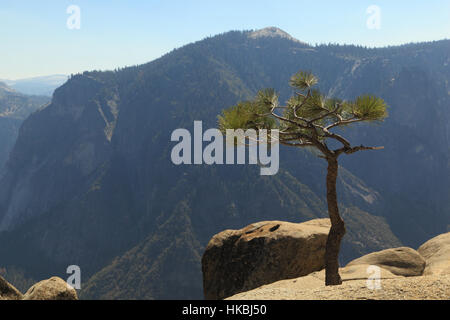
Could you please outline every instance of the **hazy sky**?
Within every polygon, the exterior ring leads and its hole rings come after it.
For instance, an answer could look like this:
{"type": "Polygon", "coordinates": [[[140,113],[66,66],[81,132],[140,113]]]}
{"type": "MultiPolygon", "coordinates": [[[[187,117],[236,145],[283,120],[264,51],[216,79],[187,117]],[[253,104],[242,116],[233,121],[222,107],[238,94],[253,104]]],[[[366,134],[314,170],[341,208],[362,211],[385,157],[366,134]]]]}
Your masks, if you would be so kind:
{"type": "Polygon", "coordinates": [[[13,79],[52,74],[67,74],[96,69],[109,69],[148,62],[175,48],[208,36],[232,30],[242,30],[257,29],[269,26],[277,26],[298,39],[312,44],[321,43],[359,44],[369,46],[381,46],[433,40],[450,39],[450,0],[378,0],[305,1],[299,0],[229,0],[225,1],[211,0],[71,0],[0,0],[0,78],[13,79]],[[71,4],[80,7],[80,29],[69,29],[66,22],[71,15],[66,10],[71,4]],[[374,5],[379,9],[374,11],[367,12],[368,8],[374,5]]]}

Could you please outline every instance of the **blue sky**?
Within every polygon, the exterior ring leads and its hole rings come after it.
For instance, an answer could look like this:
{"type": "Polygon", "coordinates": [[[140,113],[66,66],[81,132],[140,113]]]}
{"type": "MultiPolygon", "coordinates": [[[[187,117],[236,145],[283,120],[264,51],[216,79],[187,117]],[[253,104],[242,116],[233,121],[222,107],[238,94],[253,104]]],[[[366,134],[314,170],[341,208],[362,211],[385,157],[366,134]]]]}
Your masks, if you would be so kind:
{"type": "Polygon", "coordinates": [[[134,0],[38,0],[0,0],[0,78],[13,79],[52,74],[67,74],[96,69],[103,70],[148,62],[175,48],[202,38],[231,30],[242,30],[257,29],[269,26],[277,26],[298,39],[312,44],[321,43],[359,44],[372,47],[444,39],[450,39],[450,0],[394,0],[344,0],[340,1],[264,0],[229,0],[225,1],[211,0],[134,0]],[[70,15],[66,11],[69,5],[77,5],[81,11],[81,28],[73,31],[67,28],[66,22],[70,15]],[[367,20],[373,15],[367,13],[367,8],[375,4],[380,10],[380,29],[368,29],[367,20]]]}

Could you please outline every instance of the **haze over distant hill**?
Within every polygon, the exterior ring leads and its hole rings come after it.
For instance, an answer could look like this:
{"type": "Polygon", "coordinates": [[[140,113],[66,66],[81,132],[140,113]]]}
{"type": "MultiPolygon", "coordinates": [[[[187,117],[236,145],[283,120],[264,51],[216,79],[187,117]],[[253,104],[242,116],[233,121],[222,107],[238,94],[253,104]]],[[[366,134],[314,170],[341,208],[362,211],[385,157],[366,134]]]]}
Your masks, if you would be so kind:
{"type": "Polygon", "coordinates": [[[36,77],[14,80],[0,79],[0,81],[6,83],[10,87],[21,93],[31,95],[40,95],[51,96],[56,88],[60,86],[67,81],[68,77],[67,75],[59,74],[55,74],[57,75],[52,75],[36,77]]]}
{"type": "Polygon", "coordinates": [[[20,268],[35,279],[57,274],[64,275],[67,266],[74,264],[81,266],[84,284],[83,297],[95,298],[202,298],[200,258],[207,241],[217,232],[231,228],[237,229],[256,221],[267,220],[304,221],[327,215],[325,196],[325,162],[306,151],[281,149],[279,174],[263,178],[256,166],[174,166],[170,159],[170,133],[177,128],[192,128],[194,120],[202,120],[204,128],[217,127],[217,116],[221,110],[241,100],[250,98],[261,88],[272,87],[279,90],[282,102],[291,92],[288,83],[290,76],[300,69],[313,71],[319,78],[321,91],[344,99],[371,92],[385,99],[390,106],[390,117],[381,126],[359,126],[346,132],[354,144],[385,145],[385,150],[343,158],[338,185],[340,204],[348,229],[341,258],[345,262],[369,252],[402,244],[415,247],[435,235],[445,232],[450,222],[449,152],[450,44],[448,40],[376,49],[331,45],[311,46],[293,39],[283,31],[271,28],[256,33],[233,31],[187,45],[147,64],[106,72],[87,72],[73,76],[55,91],[51,104],[32,114],[24,123],[0,181],[0,242],[15,244],[0,247],[0,266],[20,268]]]}

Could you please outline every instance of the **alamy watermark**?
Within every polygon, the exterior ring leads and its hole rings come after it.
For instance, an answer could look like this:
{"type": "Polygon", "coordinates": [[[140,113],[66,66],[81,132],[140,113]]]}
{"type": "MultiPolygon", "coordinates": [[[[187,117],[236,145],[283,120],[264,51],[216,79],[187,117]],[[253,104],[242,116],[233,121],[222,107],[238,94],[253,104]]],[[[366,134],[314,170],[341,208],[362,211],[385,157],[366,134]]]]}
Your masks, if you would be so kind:
{"type": "Polygon", "coordinates": [[[366,282],[366,287],[370,290],[380,290],[382,289],[381,282],[381,268],[375,265],[372,265],[368,266],[366,271],[369,276],[366,282]]]}
{"type": "Polygon", "coordinates": [[[79,6],[75,5],[71,5],[67,7],[66,12],[66,13],[71,15],[67,18],[66,25],[69,30],[79,30],[81,27],[81,10],[79,6]]]}
{"type": "Polygon", "coordinates": [[[369,16],[366,21],[366,25],[368,29],[375,30],[380,30],[381,28],[381,9],[379,6],[375,5],[370,5],[366,10],[366,14],[370,15],[369,16]]]}
{"type": "Polygon", "coordinates": [[[215,164],[219,165],[228,164],[258,164],[261,166],[260,171],[260,175],[275,175],[279,169],[279,145],[278,141],[279,135],[279,130],[267,130],[263,129],[259,130],[249,129],[245,130],[239,129],[235,130],[231,129],[226,129],[225,159],[224,156],[224,137],[220,130],[214,128],[206,130],[203,134],[202,121],[194,121],[194,134],[193,139],[188,129],[177,129],[172,132],[171,141],[180,142],[172,148],[171,155],[172,164],[179,165],[183,164],[188,165],[199,165],[204,164],[211,165],[215,164]],[[204,148],[203,147],[203,142],[210,142],[204,148]],[[246,157],[246,149],[248,149],[248,157],[246,157]]]}
{"type": "Polygon", "coordinates": [[[67,285],[69,288],[73,288],[79,290],[81,289],[81,270],[79,266],[77,265],[71,265],[67,267],[66,272],[66,273],[70,275],[66,281],[67,285]]]}

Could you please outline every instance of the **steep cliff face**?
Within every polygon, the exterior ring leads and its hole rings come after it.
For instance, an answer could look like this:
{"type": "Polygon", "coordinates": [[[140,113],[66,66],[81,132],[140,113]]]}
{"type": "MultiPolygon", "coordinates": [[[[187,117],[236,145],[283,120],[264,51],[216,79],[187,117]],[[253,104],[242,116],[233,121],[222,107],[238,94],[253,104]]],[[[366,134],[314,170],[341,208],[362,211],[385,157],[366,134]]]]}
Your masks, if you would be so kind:
{"type": "MultiPolygon", "coordinates": [[[[274,219],[298,222],[326,216],[325,191],[325,164],[311,154],[297,150],[281,150],[280,174],[272,177],[261,177],[255,166],[174,166],[170,159],[170,133],[179,127],[192,130],[193,120],[202,120],[204,129],[216,126],[216,117],[222,109],[251,96],[259,89],[273,86],[285,98],[289,92],[287,82],[291,74],[299,69],[310,69],[319,75],[322,90],[345,98],[368,92],[387,96],[395,121],[384,131],[384,126],[348,130],[354,139],[386,147],[386,151],[373,153],[344,163],[338,185],[342,208],[350,227],[343,253],[344,262],[374,250],[398,244],[399,240],[426,237],[446,226],[447,215],[433,221],[443,203],[437,198],[430,198],[437,207],[410,206],[409,188],[418,191],[415,177],[422,179],[422,173],[399,168],[411,157],[395,148],[398,144],[413,149],[411,138],[399,124],[403,118],[395,112],[408,114],[410,100],[395,95],[397,83],[390,78],[410,79],[400,74],[404,69],[420,60],[402,59],[406,55],[419,54],[423,48],[436,53],[435,63],[441,63],[447,53],[448,42],[378,50],[334,46],[312,47],[285,37],[249,37],[249,33],[231,32],[186,46],[145,65],[109,72],[88,72],[73,77],[56,91],[51,104],[35,113],[24,122],[0,183],[0,242],[15,243],[10,247],[0,247],[0,265],[16,265],[39,277],[64,273],[67,265],[76,264],[82,268],[84,277],[94,276],[88,293],[90,297],[139,298],[201,297],[200,252],[212,235],[224,229],[241,227],[256,221],[274,219]],[[398,194],[406,199],[392,207],[390,174],[395,174],[400,170],[398,194]],[[175,274],[185,272],[190,275],[181,292],[175,285],[165,286],[175,274]],[[121,274],[120,294],[110,295],[109,274],[121,274]],[[127,285],[129,279],[141,283],[154,283],[149,290],[143,285],[137,289],[127,285]],[[149,265],[155,267],[142,273],[124,274],[126,269],[138,270],[149,265]],[[418,221],[409,221],[405,229],[401,225],[409,213],[418,221]],[[383,67],[384,59],[391,59],[396,68],[383,67]],[[178,230],[190,230],[179,237],[178,230]],[[183,264],[176,264],[177,257],[182,257],[183,264]],[[384,180],[378,168],[387,173],[384,180]]],[[[449,149],[431,149],[433,174],[443,166],[436,154],[449,149]]],[[[435,100],[414,101],[418,108],[435,100]]],[[[420,167],[430,164],[420,157],[415,160],[420,167]]],[[[447,98],[439,96],[438,111],[447,98]]],[[[418,135],[410,121],[403,124],[418,135]]],[[[433,148],[424,140],[424,148],[433,148]]]]}
{"type": "Polygon", "coordinates": [[[6,162],[17,138],[20,126],[25,118],[37,109],[50,101],[50,97],[40,96],[28,96],[15,91],[5,84],[0,81],[0,172],[6,162]]]}
{"type": "Polygon", "coordinates": [[[9,186],[0,190],[0,200],[2,204],[0,230],[8,229],[46,211],[62,201],[67,201],[85,187],[94,172],[109,156],[111,129],[114,123],[114,116],[111,109],[117,108],[117,96],[103,92],[104,86],[101,82],[88,77],[78,76],[69,83],[56,90],[52,103],[44,108],[33,114],[24,122],[20,130],[17,144],[10,155],[5,174],[1,180],[9,186]],[[112,123],[107,120],[108,115],[112,123]]]}
{"type": "Polygon", "coordinates": [[[16,119],[5,117],[0,117],[0,171],[6,162],[9,155],[10,151],[13,147],[18,135],[18,133],[22,120],[20,119],[16,119]]]}

